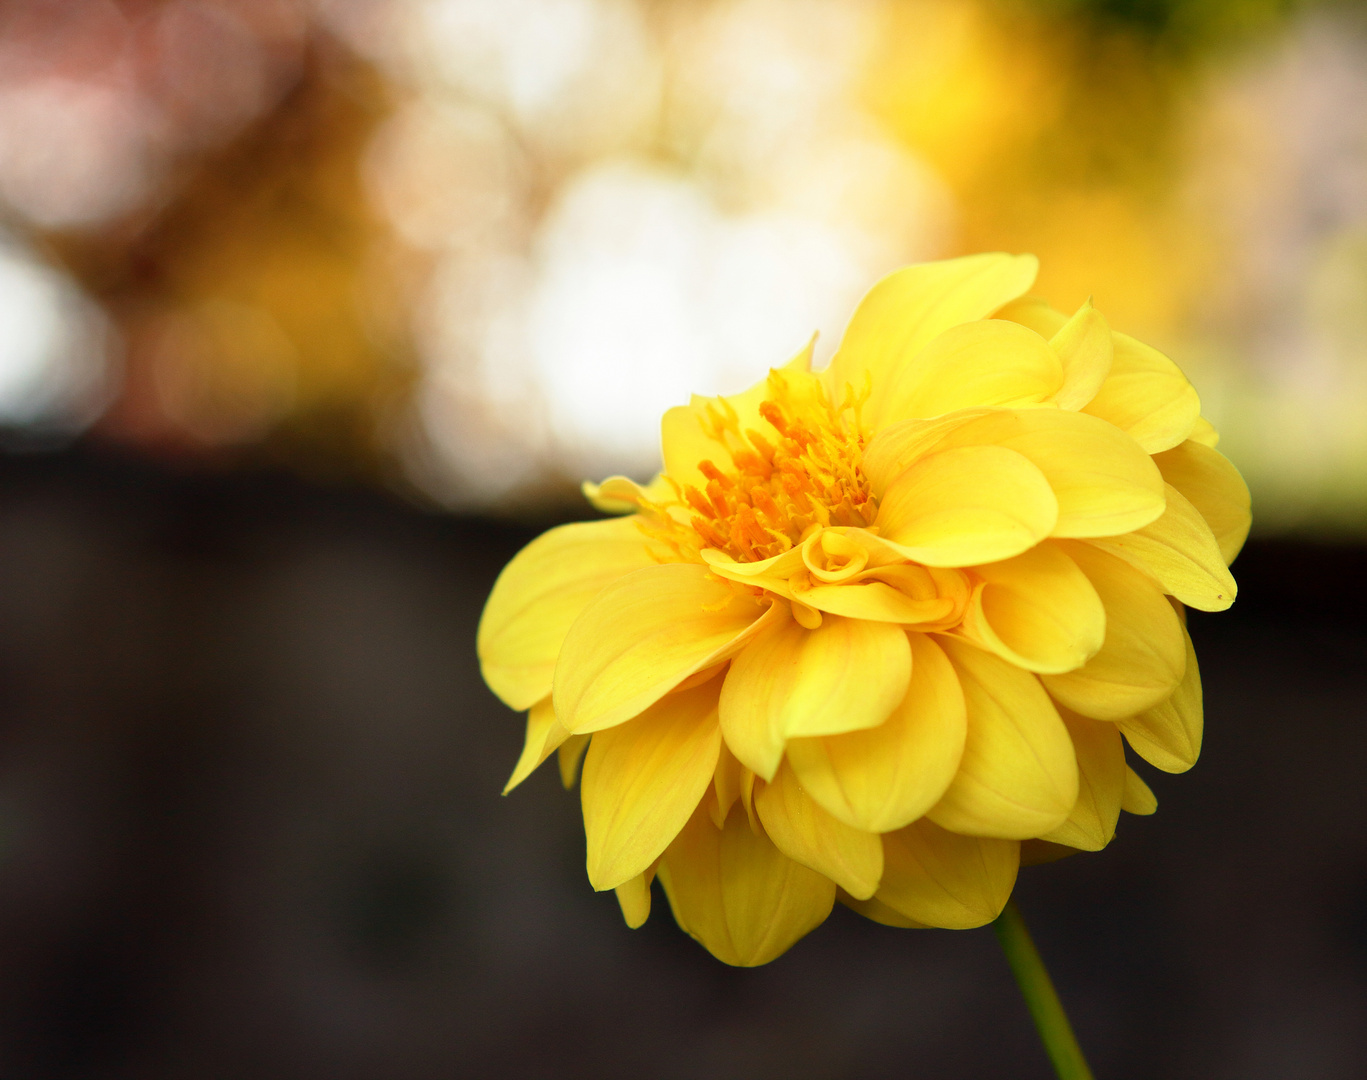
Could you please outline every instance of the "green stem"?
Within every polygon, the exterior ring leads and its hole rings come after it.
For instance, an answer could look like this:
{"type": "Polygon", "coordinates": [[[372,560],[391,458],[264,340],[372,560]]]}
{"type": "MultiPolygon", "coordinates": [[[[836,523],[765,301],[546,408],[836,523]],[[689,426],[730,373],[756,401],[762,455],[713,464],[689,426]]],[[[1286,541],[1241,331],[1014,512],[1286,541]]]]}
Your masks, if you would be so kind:
{"type": "Polygon", "coordinates": [[[1060,1080],[1093,1080],[1093,1075],[1088,1066],[1041,957],[1033,942],[1017,905],[1013,898],[1007,904],[993,926],[1050,1059],[1060,1080]]]}

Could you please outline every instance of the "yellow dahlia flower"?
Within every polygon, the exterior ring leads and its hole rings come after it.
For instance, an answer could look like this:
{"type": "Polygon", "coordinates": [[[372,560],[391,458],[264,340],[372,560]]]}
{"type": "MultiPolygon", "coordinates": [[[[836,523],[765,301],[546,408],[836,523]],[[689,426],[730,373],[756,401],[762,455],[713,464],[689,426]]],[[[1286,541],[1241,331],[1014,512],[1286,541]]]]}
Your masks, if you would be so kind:
{"type": "Polygon", "coordinates": [[[512,709],[529,709],[525,748],[507,787],[511,790],[555,749],[568,787],[584,754],[581,787],[589,879],[596,890],[615,889],[628,924],[648,918],[651,880],[659,877],[679,925],[729,965],[771,961],[826,918],[837,898],[877,921],[903,926],[974,927],[995,919],[1011,895],[1025,841],[1098,851],[1112,839],[1120,811],[1152,813],[1156,800],[1126,762],[1122,739],[1156,768],[1180,772],[1195,763],[1202,736],[1201,686],[1183,609],[1224,610],[1236,596],[1228,568],[1249,530],[1249,495],[1181,371],[1161,353],[1111,329],[1089,304],[1070,318],[1027,296],[1038,269],[1034,257],[990,254],[910,267],[881,280],[860,304],[828,369],[812,373],[809,348],[746,392],[669,409],[662,421],[664,472],[645,488],[619,476],[585,489],[596,507],[626,516],[553,528],[518,553],[493,586],[479,629],[478,649],[486,682],[512,709]]]}

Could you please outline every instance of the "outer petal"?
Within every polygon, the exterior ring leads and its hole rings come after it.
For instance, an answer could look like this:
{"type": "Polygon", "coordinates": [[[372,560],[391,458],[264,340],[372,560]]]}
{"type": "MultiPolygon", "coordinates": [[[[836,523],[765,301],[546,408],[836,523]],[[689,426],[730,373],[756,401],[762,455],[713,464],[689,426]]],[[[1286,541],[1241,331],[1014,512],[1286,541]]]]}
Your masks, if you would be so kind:
{"type": "Polygon", "coordinates": [[[578,778],[579,769],[591,737],[587,735],[570,735],[557,749],[558,765],[563,787],[567,790],[572,790],[578,778]]]}
{"type": "Polygon", "coordinates": [[[1188,606],[1207,611],[1225,611],[1237,596],[1237,587],[1213,534],[1200,513],[1176,488],[1166,484],[1167,507],[1162,517],[1138,530],[1124,535],[1090,541],[1096,547],[1115,555],[1155,578],[1166,592],[1188,606]]]}
{"type": "Polygon", "coordinates": [[[555,672],[554,705],[560,723],[574,734],[606,729],[639,714],[689,676],[721,661],[742,645],[749,632],[757,631],[764,608],[723,582],[710,577],[706,567],[695,564],[665,564],[634,571],[605,588],[583,612],[566,637],[555,672]]]}
{"type": "Polygon", "coordinates": [[[1126,780],[1122,808],[1129,813],[1142,816],[1150,815],[1156,811],[1157,805],[1156,797],[1145,781],[1130,767],[1126,765],[1126,780]]]}
{"type": "Polygon", "coordinates": [[[1044,543],[1010,560],[972,568],[981,580],[965,613],[962,632],[968,639],[1027,671],[1059,673],[1079,668],[1101,648],[1105,634],[1105,611],[1094,587],[1076,564],[1053,543],[1044,543]]]}
{"type": "Polygon", "coordinates": [[[858,830],[830,815],[804,792],[786,762],[779,770],[772,783],[756,785],[755,808],[768,836],[786,856],[828,877],[856,898],[864,899],[872,896],[877,889],[883,868],[883,848],[877,833],[858,830]]]}
{"type": "Polygon", "coordinates": [[[714,682],[668,696],[631,721],[595,734],[584,765],[581,793],[587,844],[587,872],[595,890],[612,889],[641,873],[658,858],[689,818],[713,780],[721,744],[716,712],[717,686],[714,682]]]}
{"type": "Polygon", "coordinates": [[[896,367],[887,383],[871,399],[867,420],[874,430],[903,419],[939,416],[963,409],[979,407],[1011,407],[1041,403],[1053,397],[1063,384],[1063,370],[1058,356],[1038,333],[1012,322],[984,319],[951,327],[929,342],[920,352],[896,367]]]}
{"type": "Polygon", "coordinates": [[[1068,732],[1036,677],[993,655],[954,638],[942,637],[940,641],[959,674],[967,706],[967,739],[960,769],[940,802],[927,815],[944,829],[972,835],[1017,839],[1038,836],[1057,827],[1067,818],[1078,795],[1077,761],[1068,732]]]}
{"type": "Polygon", "coordinates": [[[967,726],[963,692],[949,659],[927,634],[909,633],[912,656],[912,675],[905,698],[882,725],[872,729],[825,737],[792,739],[787,746],[788,762],[807,793],[836,818],[856,828],[871,832],[886,832],[903,827],[922,816],[942,797],[962,759],[967,726]]]}
{"type": "Polygon", "coordinates": [[[1226,564],[1232,563],[1247,537],[1251,522],[1249,490],[1238,470],[1227,458],[1211,447],[1189,439],[1177,447],[1156,455],[1154,459],[1167,482],[1183,494],[1198,510],[1215,536],[1226,564]]]}
{"type": "Polygon", "coordinates": [[[1176,613],[1151,578],[1117,558],[1086,542],[1061,542],[1064,548],[1091,580],[1107,611],[1106,639],[1101,649],[1084,667],[1065,674],[1041,676],[1045,686],[1059,702],[1085,716],[1106,720],[1119,720],[1154,706],[1171,695],[1183,677],[1186,658],[1182,629],[1176,613]]]}
{"type": "MultiPolygon", "coordinates": [[[[1032,256],[985,254],[909,267],[890,274],[874,286],[858,305],[825,378],[837,401],[847,383],[858,391],[869,378],[875,396],[895,383],[896,374],[933,339],[957,324],[985,318],[1029,289],[1038,271],[1038,261],[1032,256]]],[[[870,409],[881,409],[876,396],[868,402],[870,409]]]]}
{"type": "Polygon", "coordinates": [[[1146,526],[1164,512],[1164,482],[1155,464],[1133,439],[1106,421],[1081,413],[1058,410],[1000,410],[970,420],[946,433],[935,446],[937,450],[958,446],[989,445],[1003,446],[1024,456],[1044,474],[1058,501],[1058,518],[1051,535],[1059,537],[1109,536],[1146,526]]]}
{"type": "Polygon", "coordinates": [[[518,710],[527,709],[550,693],[557,656],[571,625],[593,598],[607,586],[632,571],[656,565],[633,518],[567,524],[548,531],[526,546],[501,572],[486,603],[477,634],[477,649],[486,682],[507,705],[518,710]]]}
{"type": "Polygon", "coordinates": [[[1019,864],[1019,844],[1015,841],[959,835],[944,830],[925,820],[884,836],[884,878],[875,899],[918,924],[953,929],[967,929],[983,925],[998,917],[1014,887],[1019,864]]]}
{"type": "Polygon", "coordinates": [[[755,966],[772,961],[827,918],[833,905],[836,887],[828,878],[784,856],[767,837],[755,832],[740,806],[733,807],[722,830],[717,830],[704,806],[700,807],[665,854],[658,873],[678,924],[720,960],[734,966],[755,966]]]}
{"type": "Polygon", "coordinates": [[[905,632],[895,625],[826,616],[817,629],[808,630],[794,622],[783,622],[760,634],[733,660],[721,692],[720,713],[723,734],[735,757],[765,779],[773,779],[786,738],[839,733],[881,725],[905,694],[911,671],[911,653],[905,632]]]}
{"type": "Polygon", "coordinates": [[[1094,398],[1110,372],[1113,356],[1113,347],[1110,329],[1105,320],[1087,301],[1065,325],[1049,336],[1051,346],[1061,360],[1064,373],[1064,382],[1055,399],[1060,409],[1079,410],[1094,398]]]}
{"type": "Polygon", "coordinates": [[[1214,450],[1218,445],[1220,437],[1213,425],[1204,417],[1199,417],[1187,439],[1205,446],[1214,450]]]}
{"type": "Polygon", "coordinates": [[[1120,721],[1119,727],[1135,752],[1156,767],[1170,773],[1184,772],[1194,765],[1199,756],[1203,735],[1203,706],[1201,681],[1194,648],[1184,626],[1183,630],[1186,652],[1186,669],[1181,683],[1168,699],[1152,708],[1120,721]]]}
{"type": "Polygon", "coordinates": [[[1160,352],[1124,334],[1113,333],[1114,356],[1110,375],[1084,411],[1107,420],[1128,433],[1151,455],[1179,445],[1191,433],[1200,413],[1199,397],[1178,367],[1160,352]]]}
{"type": "Polygon", "coordinates": [[[908,558],[928,566],[949,567],[972,565],[1008,558],[1028,549],[1052,531],[1058,519],[1058,503],[1043,473],[1020,454],[999,446],[972,446],[946,450],[921,459],[901,474],[885,493],[876,522],[882,537],[908,558]]]}
{"type": "Polygon", "coordinates": [[[1062,709],[1060,713],[1069,731],[1077,755],[1080,778],[1078,799],[1066,821],[1041,839],[1088,851],[1102,850],[1113,838],[1126,782],[1123,743],[1116,725],[1083,717],[1062,709]]]}
{"type": "Polygon", "coordinates": [[[1025,296],[1002,307],[994,317],[1001,319],[1008,319],[1032,329],[1047,339],[1053,338],[1070,320],[1067,315],[1053,308],[1046,301],[1034,296],[1025,296]]]}
{"type": "Polygon", "coordinates": [[[630,929],[637,929],[647,921],[651,910],[651,884],[655,876],[655,867],[653,866],[615,888],[615,892],[625,921],[630,929]]]}
{"type": "Polygon", "coordinates": [[[600,484],[585,480],[580,487],[586,499],[599,511],[609,514],[628,514],[636,512],[643,502],[658,503],[669,501],[675,497],[674,489],[662,472],[656,475],[646,486],[620,475],[609,477],[600,484]]]}
{"type": "Polygon", "coordinates": [[[503,790],[505,795],[518,786],[556,749],[555,745],[547,746],[548,738],[556,724],[554,711],[549,696],[530,708],[528,713],[526,733],[523,750],[513,772],[503,790]]]}

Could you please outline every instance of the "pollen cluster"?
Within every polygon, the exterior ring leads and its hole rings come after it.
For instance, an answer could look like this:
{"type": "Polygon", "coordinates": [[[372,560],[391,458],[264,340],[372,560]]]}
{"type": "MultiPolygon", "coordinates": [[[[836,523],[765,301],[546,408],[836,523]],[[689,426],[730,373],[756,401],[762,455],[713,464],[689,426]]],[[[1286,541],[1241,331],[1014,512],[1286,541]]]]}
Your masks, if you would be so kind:
{"type": "Polygon", "coordinates": [[[848,388],[839,407],[832,405],[823,387],[812,378],[798,380],[787,373],[774,370],[767,381],[768,396],[758,406],[758,414],[776,434],[770,436],[743,424],[734,407],[723,397],[706,404],[704,426],[730,452],[731,470],[708,459],[697,464],[707,483],[703,488],[690,484],[677,487],[681,505],[687,508],[691,528],[704,547],[720,549],[742,563],[767,559],[792,549],[815,527],[832,525],[866,527],[872,523],[878,509],[861,467],[865,437],[858,417],[863,399],[848,388]]]}

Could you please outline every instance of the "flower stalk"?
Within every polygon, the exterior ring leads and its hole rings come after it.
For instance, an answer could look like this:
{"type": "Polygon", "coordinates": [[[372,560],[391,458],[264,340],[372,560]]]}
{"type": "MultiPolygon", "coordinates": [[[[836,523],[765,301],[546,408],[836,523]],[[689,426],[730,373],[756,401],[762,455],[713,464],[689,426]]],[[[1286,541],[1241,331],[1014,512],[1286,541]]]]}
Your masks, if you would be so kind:
{"type": "Polygon", "coordinates": [[[1047,1053],[1060,1080],[1093,1080],[1093,1075],[1087,1063],[1043,961],[1031,938],[1018,906],[1012,898],[1007,904],[993,926],[1047,1053]]]}

